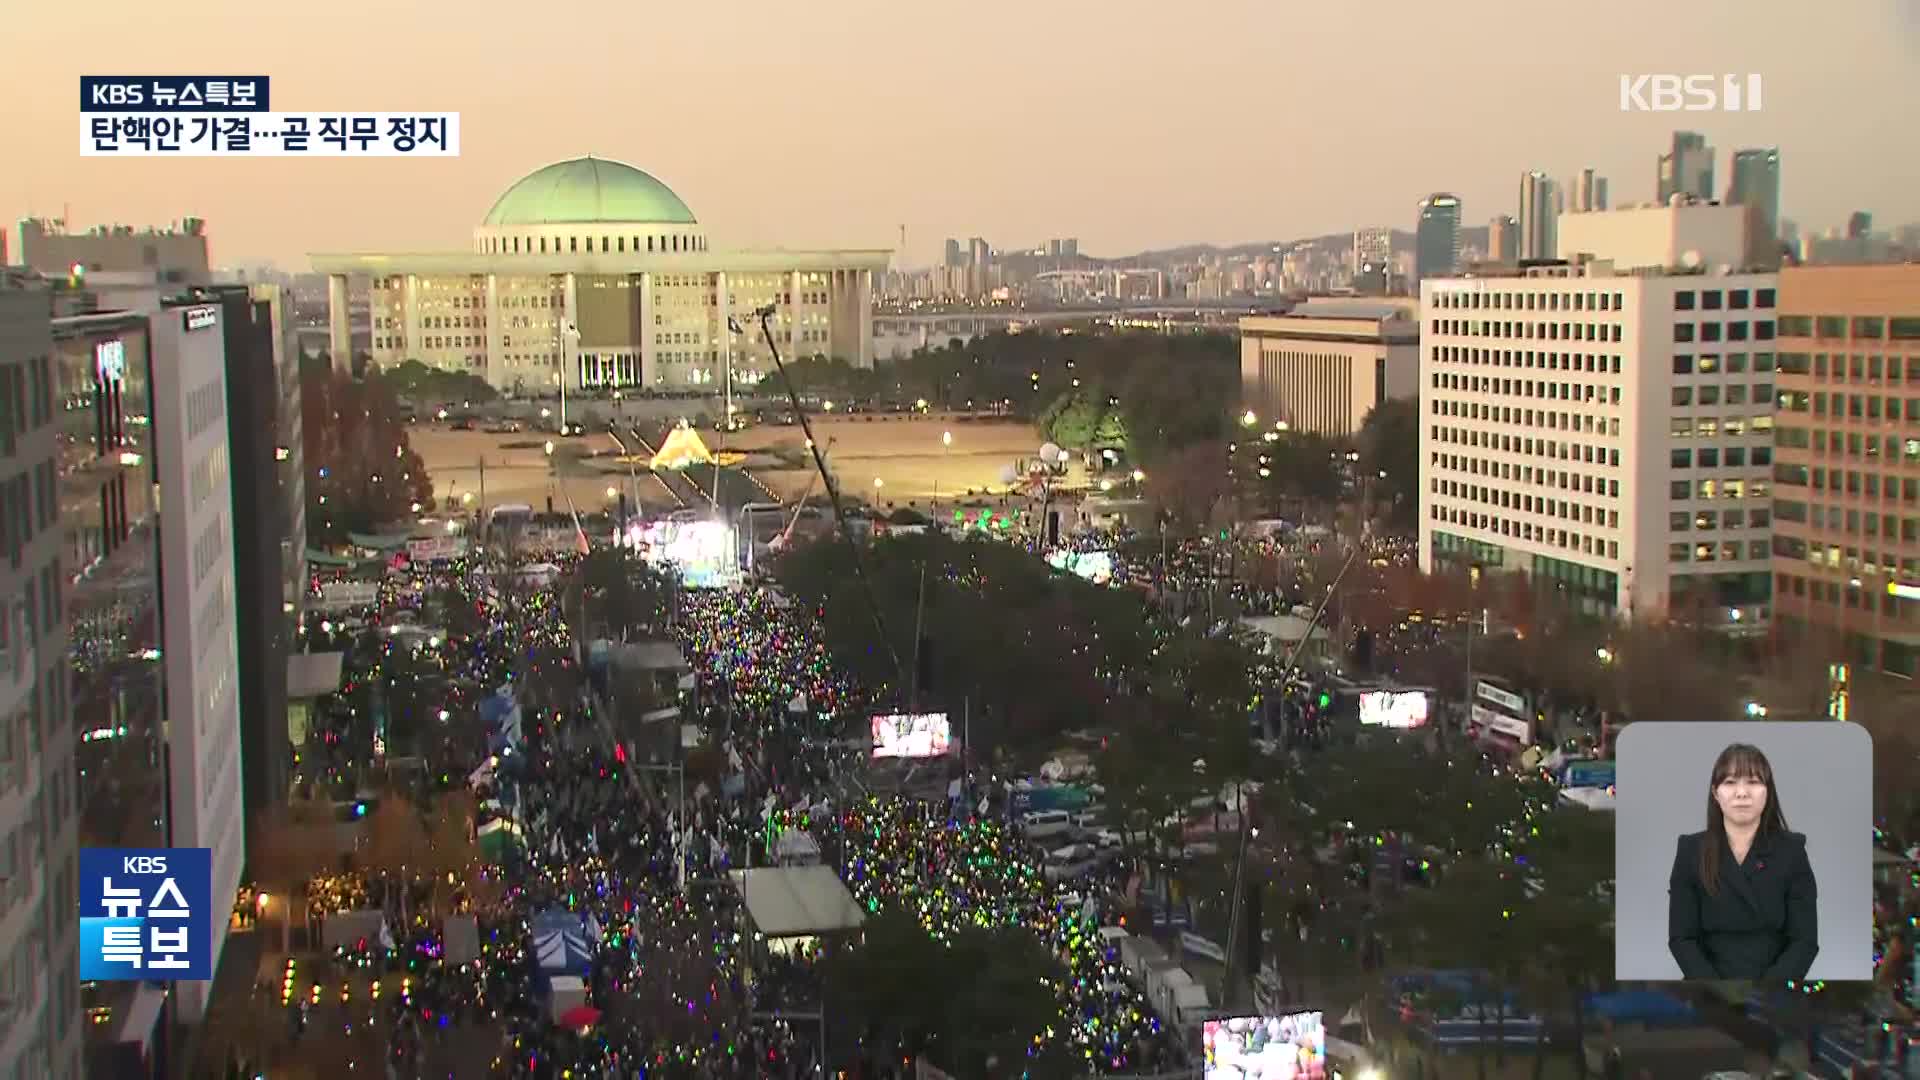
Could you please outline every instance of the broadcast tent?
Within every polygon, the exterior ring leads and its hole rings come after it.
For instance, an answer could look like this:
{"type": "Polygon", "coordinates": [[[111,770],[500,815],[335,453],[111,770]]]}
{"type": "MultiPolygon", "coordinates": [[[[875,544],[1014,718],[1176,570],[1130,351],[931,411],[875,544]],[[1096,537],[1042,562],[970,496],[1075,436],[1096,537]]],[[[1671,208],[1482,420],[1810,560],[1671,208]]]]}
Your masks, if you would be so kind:
{"type": "Polygon", "coordinates": [[[795,867],[755,868],[730,872],[756,929],[768,939],[826,936],[860,930],[866,915],[830,866],[816,865],[795,867]]]}

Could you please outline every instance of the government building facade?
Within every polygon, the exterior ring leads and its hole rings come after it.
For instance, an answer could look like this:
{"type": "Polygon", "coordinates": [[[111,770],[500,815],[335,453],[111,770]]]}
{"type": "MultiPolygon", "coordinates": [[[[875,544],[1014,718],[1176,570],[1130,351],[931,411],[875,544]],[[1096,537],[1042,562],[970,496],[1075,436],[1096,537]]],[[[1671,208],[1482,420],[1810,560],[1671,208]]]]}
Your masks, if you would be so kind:
{"type": "Polygon", "coordinates": [[[371,360],[384,367],[410,360],[483,377],[501,392],[519,395],[554,394],[563,378],[568,392],[607,390],[687,391],[733,379],[734,386],[751,386],[771,371],[771,357],[754,312],[772,304],[774,336],[784,360],[823,356],[869,368],[873,362],[872,281],[890,263],[890,250],[724,251],[711,249],[705,231],[680,197],[651,175],[617,161],[585,157],[548,165],[510,186],[474,231],[472,252],[313,254],[313,268],[329,275],[329,343],[335,361],[350,356],[349,279],[370,279],[371,360]],[[729,332],[731,318],[744,332],[729,332]]]}

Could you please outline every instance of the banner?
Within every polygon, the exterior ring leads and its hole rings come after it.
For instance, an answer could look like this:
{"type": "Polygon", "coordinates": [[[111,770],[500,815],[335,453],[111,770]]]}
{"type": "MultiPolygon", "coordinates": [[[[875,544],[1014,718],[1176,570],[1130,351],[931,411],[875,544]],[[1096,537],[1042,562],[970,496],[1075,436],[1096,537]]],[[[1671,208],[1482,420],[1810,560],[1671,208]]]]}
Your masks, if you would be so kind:
{"type": "Polygon", "coordinates": [[[416,562],[444,561],[458,558],[466,554],[467,542],[466,537],[454,536],[444,536],[407,541],[407,553],[410,560],[416,562]]]}

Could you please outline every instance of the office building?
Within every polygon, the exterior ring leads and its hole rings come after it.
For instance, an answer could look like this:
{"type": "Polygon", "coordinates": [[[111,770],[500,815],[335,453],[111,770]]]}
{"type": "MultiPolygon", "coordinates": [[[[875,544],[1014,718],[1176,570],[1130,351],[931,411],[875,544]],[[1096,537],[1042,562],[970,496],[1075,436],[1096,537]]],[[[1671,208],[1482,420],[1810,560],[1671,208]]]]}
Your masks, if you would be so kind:
{"type": "Polygon", "coordinates": [[[1855,211],[1849,215],[1845,236],[1850,240],[1858,240],[1868,238],[1872,233],[1872,214],[1865,211],[1855,211]]]}
{"type": "Polygon", "coordinates": [[[1776,496],[1773,570],[1776,613],[1783,630],[1831,638],[1858,665],[1910,678],[1920,677],[1920,264],[1789,268],[1780,275],[1776,496]]]}
{"type": "Polygon", "coordinates": [[[160,229],[118,225],[102,226],[78,233],[69,232],[65,220],[31,218],[20,221],[21,261],[25,266],[50,277],[66,277],[75,267],[88,274],[100,272],[153,275],[164,284],[179,286],[208,283],[211,279],[208,242],[203,219],[186,218],[176,226],[160,229]]]}
{"type": "Polygon", "coordinates": [[[1461,205],[1458,197],[1444,193],[1436,193],[1421,201],[1416,229],[1415,276],[1417,280],[1452,274],[1458,268],[1460,251],[1460,227],[1461,205]]]}
{"type": "Polygon", "coordinates": [[[1560,222],[1556,257],[1570,261],[1586,258],[1607,258],[1618,269],[1777,269],[1779,262],[1777,246],[1772,243],[1754,208],[1731,205],[1690,203],[1681,205],[1650,205],[1568,216],[1560,222]]]}
{"type": "Polygon", "coordinates": [[[1557,250],[1558,204],[1558,185],[1542,172],[1535,170],[1524,175],[1520,186],[1518,229],[1518,262],[1553,259],[1557,250]]]}
{"type": "Polygon", "coordinates": [[[5,559],[0,565],[0,1076],[80,1078],[84,1034],[78,973],[79,831],[74,731],[67,674],[67,600],[58,488],[65,465],[53,367],[50,285],[36,276],[0,270],[0,471],[0,490],[8,507],[0,537],[5,559]]]}
{"type": "Polygon", "coordinates": [[[774,336],[786,358],[831,357],[870,367],[872,274],[885,270],[892,252],[881,250],[727,252],[711,248],[704,228],[678,196],[659,180],[627,164],[588,157],[547,165],[509,186],[475,229],[471,252],[313,254],[313,269],[329,274],[329,354],[337,360],[351,355],[351,277],[372,279],[372,360],[384,367],[415,359],[431,367],[479,375],[504,393],[555,394],[564,376],[569,390],[631,388],[685,391],[731,377],[738,386],[753,386],[771,370],[771,357],[758,327],[735,335],[729,324],[754,322],[751,312],[772,304],[774,336]]]}
{"type": "Polygon", "coordinates": [[[1488,248],[1485,261],[1497,264],[1512,264],[1518,262],[1518,228],[1514,218],[1507,215],[1498,215],[1490,221],[1488,228],[1488,248]]]}
{"type": "Polygon", "coordinates": [[[1421,358],[1421,565],[1433,570],[1449,564],[1526,574],[1543,588],[1551,586],[1582,612],[1626,618],[1677,615],[1734,630],[1764,626],[1769,592],[1776,274],[1670,274],[1609,264],[1604,244],[1591,262],[1423,283],[1421,358]]]}
{"type": "MultiPolygon", "coordinates": [[[[233,519],[221,306],[167,303],[153,313],[91,313],[54,320],[55,349],[65,410],[61,502],[73,578],[71,662],[85,836],[98,846],[199,846],[212,848],[213,896],[234,896],[241,878],[243,852],[233,519]],[[170,513],[157,513],[163,494],[170,513]]],[[[101,983],[85,1005],[99,1016],[89,1027],[89,1072],[98,1075],[152,1075],[166,1072],[175,1025],[197,1023],[205,1011],[210,983],[182,983],[167,991],[146,983],[101,983]]],[[[211,948],[216,965],[226,941],[227,921],[216,917],[211,948]]]]}
{"type": "Polygon", "coordinates": [[[1755,208],[1758,213],[1768,236],[1778,238],[1780,230],[1780,156],[1777,148],[1738,149],[1732,156],[1731,179],[1724,202],[1755,208]]]}
{"type": "Polygon", "coordinates": [[[959,239],[949,238],[945,240],[944,260],[943,265],[947,267],[956,267],[964,265],[966,260],[959,239]]]}
{"type": "Polygon", "coordinates": [[[1419,326],[1402,306],[1330,302],[1303,306],[1286,315],[1249,317],[1240,319],[1242,399],[1264,426],[1284,425],[1283,429],[1345,438],[1359,431],[1368,413],[1388,398],[1411,397],[1418,393],[1419,326]]]}
{"type": "Polygon", "coordinates": [[[1707,144],[1704,136],[1693,132],[1677,131],[1673,133],[1670,152],[1659,157],[1656,188],[1658,203],[1667,204],[1677,195],[1689,196],[1704,202],[1714,199],[1714,149],[1707,144]]]}

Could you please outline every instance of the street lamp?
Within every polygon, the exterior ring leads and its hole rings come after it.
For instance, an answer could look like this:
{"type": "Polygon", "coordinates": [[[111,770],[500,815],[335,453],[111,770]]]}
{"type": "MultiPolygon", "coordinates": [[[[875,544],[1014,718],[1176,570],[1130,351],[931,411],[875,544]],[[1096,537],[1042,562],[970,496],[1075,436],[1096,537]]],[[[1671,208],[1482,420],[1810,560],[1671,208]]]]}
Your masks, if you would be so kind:
{"type": "Polygon", "coordinates": [[[1241,416],[1241,421],[1244,426],[1251,427],[1258,423],[1258,415],[1250,409],[1241,416]]]}
{"type": "Polygon", "coordinates": [[[544,442],[544,453],[547,457],[551,458],[555,450],[555,445],[554,441],[549,439],[544,442]]]}

